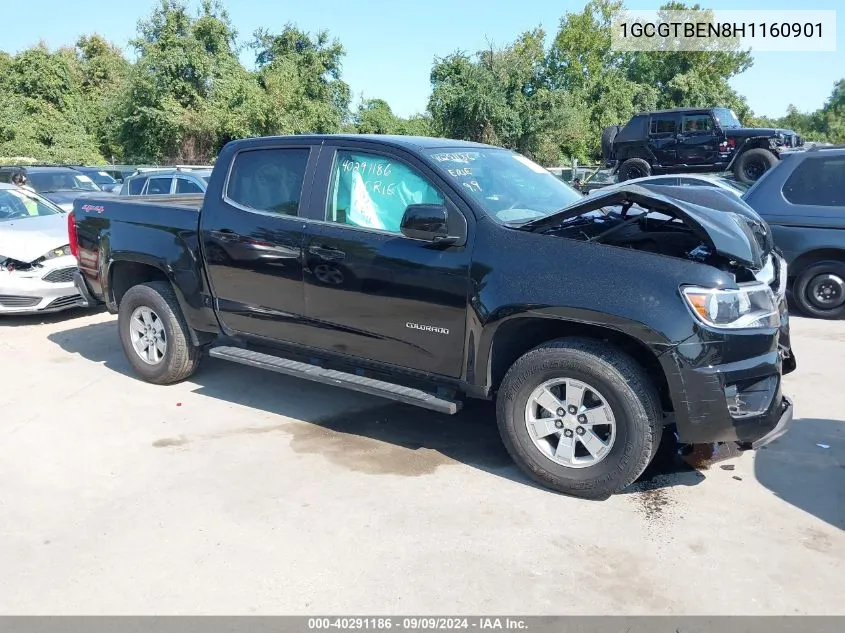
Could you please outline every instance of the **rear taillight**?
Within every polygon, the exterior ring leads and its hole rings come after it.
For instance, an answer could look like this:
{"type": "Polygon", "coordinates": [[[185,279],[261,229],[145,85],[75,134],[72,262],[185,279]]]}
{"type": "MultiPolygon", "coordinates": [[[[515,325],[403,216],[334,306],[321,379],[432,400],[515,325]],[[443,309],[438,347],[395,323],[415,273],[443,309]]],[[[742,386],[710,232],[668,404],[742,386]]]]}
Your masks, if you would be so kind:
{"type": "Polygon", "coordinates": [[[78,259],[78,238],[74,215],[72,211],[68,213],[68,229],[69,245],[71,253],[74,257],[78,259]]]}

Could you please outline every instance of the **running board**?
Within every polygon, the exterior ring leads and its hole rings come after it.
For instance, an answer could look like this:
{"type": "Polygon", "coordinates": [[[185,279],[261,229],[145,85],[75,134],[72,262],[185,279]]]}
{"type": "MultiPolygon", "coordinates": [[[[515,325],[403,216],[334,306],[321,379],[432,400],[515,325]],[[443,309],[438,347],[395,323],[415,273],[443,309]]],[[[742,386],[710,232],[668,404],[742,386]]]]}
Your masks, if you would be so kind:
{"type": "Polygon", "coordinates": [[[358,375],[338,371],[237,347],[221,346],[211,348],[209,352],[212,357],[218,358],[291,376],[348,389],[397,401],[452,415],[461,409],[462,402],[443,398],[421,390],[358,375]]]}

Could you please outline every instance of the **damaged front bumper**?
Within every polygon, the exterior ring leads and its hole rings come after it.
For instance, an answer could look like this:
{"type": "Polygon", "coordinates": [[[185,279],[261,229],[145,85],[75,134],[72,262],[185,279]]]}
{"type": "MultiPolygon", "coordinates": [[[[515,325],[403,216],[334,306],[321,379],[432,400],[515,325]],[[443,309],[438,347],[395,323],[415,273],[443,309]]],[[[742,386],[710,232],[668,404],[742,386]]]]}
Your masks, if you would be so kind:
{"type": "Polygon", "coordinates": [[[72,273],[76,268],[76,260],[72,257],[63,257],[50,260],[50,265],[24,271],[14,270],[0,270],[0,315],[10,314],[53,313],[85,305],[72,279],[72,273]]]}

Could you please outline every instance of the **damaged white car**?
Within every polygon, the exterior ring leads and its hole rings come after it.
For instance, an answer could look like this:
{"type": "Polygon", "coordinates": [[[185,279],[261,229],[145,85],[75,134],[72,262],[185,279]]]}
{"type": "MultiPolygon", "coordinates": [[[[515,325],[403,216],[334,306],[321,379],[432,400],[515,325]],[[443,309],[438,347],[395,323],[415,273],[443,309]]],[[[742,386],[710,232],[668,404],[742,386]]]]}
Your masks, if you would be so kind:
{"type": "Polygon", "coordinates": [[[10,185],[0,184],[0,315],[11,314],[56,312],[85,304],[73,282],[73,273],[77,267],[75,258],[71,256],[67,228],[67,216],[55,205],[31,191],[10,185]]]}

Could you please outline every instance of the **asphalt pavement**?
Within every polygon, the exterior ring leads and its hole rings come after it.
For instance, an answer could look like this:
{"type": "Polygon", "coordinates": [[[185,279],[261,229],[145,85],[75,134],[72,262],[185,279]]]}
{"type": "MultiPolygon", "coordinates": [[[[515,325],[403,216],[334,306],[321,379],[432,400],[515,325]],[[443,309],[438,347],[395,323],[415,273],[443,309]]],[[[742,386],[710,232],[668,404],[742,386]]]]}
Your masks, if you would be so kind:
{"type": "Polygon", "coordinates": [[[165,388],[134,378],[119,346],[115,316],[81,311],[51,316],[0,320],[0,575],[0,614],[845,614],[845,323],[793,318],[793,339],[799,370],[786,378],[786,392],[794,398],[797,421],[786,436],[758,454],[725,454],[695,470],[677,461],[667,446],[648,473],[628,491],[601,503],[573,499],[536,487],[512,465],[499,439],[490,406],[477,404],[455,418],[208,358],[191,381],[165,388]]]}

